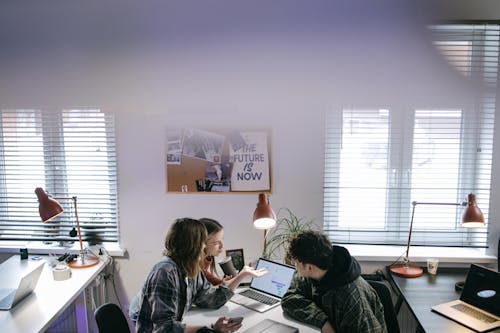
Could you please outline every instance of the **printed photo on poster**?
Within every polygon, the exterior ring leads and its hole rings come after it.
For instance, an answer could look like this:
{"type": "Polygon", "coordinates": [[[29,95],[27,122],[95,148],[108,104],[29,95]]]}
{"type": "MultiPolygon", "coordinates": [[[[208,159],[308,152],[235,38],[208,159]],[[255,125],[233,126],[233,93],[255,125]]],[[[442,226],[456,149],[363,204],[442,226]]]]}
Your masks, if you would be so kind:
{"type": "Polygon", "coordinates": [[[209,162],[214,162],[219,161],[222,154],[222,147],[226,138],[222,135],[206,131],[194,129],[188,129],[184,131],[183,142],[183,147],[182,154],[188,156],[194,157],[205,160],[209,162]]]}
{"type": "Polygon", "coordinates": [[[167,159],[166,157],[167,164],[181,164],[182,146],[182,134],[181,130],[173,130],[167,133],[167,159]]]}

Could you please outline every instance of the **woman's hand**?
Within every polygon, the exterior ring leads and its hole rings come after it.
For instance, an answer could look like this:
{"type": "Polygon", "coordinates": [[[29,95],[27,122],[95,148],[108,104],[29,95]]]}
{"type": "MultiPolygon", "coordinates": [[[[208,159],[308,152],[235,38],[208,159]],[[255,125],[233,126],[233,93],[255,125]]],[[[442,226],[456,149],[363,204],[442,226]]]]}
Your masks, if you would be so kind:
{"type": "Polygon", "coordinates": [[[241,270],[235,277],[231,279],[226,281],[227,285],[226,285],[230,290],[234,291],[245,277],[250,276],[254,278],[258,278],[268,273],[267,269],[266,268],[258,269],[259,270],[254,269],[251,265],[245,265],[241,270]]]}
{"type": "Polygon", "coordinates": [[[220,317],[212,326],[212,327],[216,332],[221,333],[231,333],[237,331],[242,325],[241,323],[235,322],[230,323],[228,322],[229,318],[227,317],[220,317]]]}
{"type": "Polygon", "coordinates": [[[245,265],[242,269],[239,274],[243,274],[241,275],[246,276],[250,275],[253,277],[260,277],[268,273],[267,269],[266,268],[262,268],[257,270],[250,266],[245,265]]]}

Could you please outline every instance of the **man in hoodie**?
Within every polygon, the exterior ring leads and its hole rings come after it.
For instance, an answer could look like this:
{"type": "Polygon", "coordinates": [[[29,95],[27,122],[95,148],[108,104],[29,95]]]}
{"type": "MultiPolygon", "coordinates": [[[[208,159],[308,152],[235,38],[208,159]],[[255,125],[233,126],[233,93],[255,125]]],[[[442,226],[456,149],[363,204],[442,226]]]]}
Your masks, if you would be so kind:
{"type": "Polygon", "coordinates": [[[383,307],[376,293],[366,281],[360,275],[361,271],[360,266],[344,247],[338,246],[333,246],[324,234],[313,231],[305,231],[295,236],[291,241],[288,249],[288,253],[297,271],[290,287],[282,300],[282,307],[285,313],[298,320],[317,327],[324,333],[334,332],[339,333],[387,333],[384,317],[383,307]]]}

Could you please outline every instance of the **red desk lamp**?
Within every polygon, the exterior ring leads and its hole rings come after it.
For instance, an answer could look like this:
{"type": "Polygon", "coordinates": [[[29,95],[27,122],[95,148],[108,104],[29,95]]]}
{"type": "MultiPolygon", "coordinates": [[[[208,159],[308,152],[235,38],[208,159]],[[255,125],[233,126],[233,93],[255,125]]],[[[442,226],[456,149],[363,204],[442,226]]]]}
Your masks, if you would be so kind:
{"type": "Polygon", "coordinates": [[[260,193],[258,201],[257,206],[253,214],[253,225],[255,229],[264,229],[264,238],[263,257],[267,256],[266,249],[267,251],[267,230],[275,226],[276,224],[276,216],[269,203],[269,200],[265,193],[260,193]]]}
{"type": "Polygon", "coordinates": [[[474,194],[470,193],[468,196],[468,200],[461,203],[445,203],[421,202],[413,201],[412,203],[413,207],[412,212],[409,233],[405,257],[403,259],[403,263],[391,265],[389,270],[394,274],[407,278],[419,277],[419,276],[423,275],[423,268],[419,266],[411,265],[409,258],[409,253],[415,209],[416,205],[443,205],[462,206],[466,206],[462,218],[462,227],[471,228],[484,226],[484,217],[481,211],[477,206],[476,202],[476,198],[474,194]]]}
{"type": "Polygon", "coordinates": [[[93,266],[99,263],[99,259],[93,256],[86,254],[83,248],[83,246],[77,209],[77,196],[69,197],[63,197],[55,198],[49,197],[45,191],[39,187],[35,189],[35,190],[39,203],[39,214],[43,222],[46,222],[63,213],[64,211],[62,207],[57,200],[72,200],[74,208],[77,228],[77,234],[79,239],[80,251],[78,258],[68,263],[68,266],[75,268],[84,268],[93,266]]]}

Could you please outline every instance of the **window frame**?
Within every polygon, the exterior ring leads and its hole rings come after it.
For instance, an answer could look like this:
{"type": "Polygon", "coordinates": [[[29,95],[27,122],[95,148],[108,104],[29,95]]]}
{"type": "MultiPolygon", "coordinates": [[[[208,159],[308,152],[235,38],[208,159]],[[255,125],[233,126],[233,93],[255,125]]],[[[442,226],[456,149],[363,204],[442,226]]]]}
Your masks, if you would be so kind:
{"type": "MultiPolygon", "coordinates": [[[[17,134],[19,124],[16,117],[19,112],[29,113],[33,116],[32,127],[40,129],[44,164],[29,165],[43,174],[44,181],[43,188],[52,196],[57,198],[77,196],[78,213],[83,239],[91,244],[98,243],[119,244],[118,211],[116,144],[114,114],[94,108],[81,108],[77,109],[4,109],[0,111],[0,149],[3,153],[0,162],[0,195],[6,199],[4,204],[0,205],[0,216],[4,216],[0,222],[0,248],[14,242],[46,242],[70,247],[78,238],[69,236],[68,231],[75,226],[75,214],[72,207],[72,202],[68,200],[58,200],[66,211],[50,223],[42,223],[38,215],[37,200],[34,190],[41,185],[33,178],[33,188],[28,191],[23,180],[17,180],[21,186],[15,206],[17,210],[9,209],[8,191],[7,177],[16,178],[16,173],[7,174],[5,148],[4,125],[15,130],[17,134]],[[68,181],[72,182],[76,188],[89,188],[89,193],[70,193],[68,181]],[[68,176],[69,167],[73,176],[77,174],[81,176],[81,180],[68,180],[68,176]],[[24,214],[24,221],[11,216],[12,214],[24,214]],[[31,232],[19,235],[15,230],[26,230],[31,232]],[[68,161],[73,161],[73,167],[66,165],[68,161]],[[85,165],[95,167],[85,169],[85,165]],[[9,120],[3,118],[10,114],[9,120]],[[93,142],[98,148],[94,150],[93,142]],[[102,164],[97,166],[91,163],[102,164]],[[99,191],[99,186],[104,189],[99,191]]],[[[15,163],[14,152],[10,151],[12,159],[11,163],[15,163]]],[[[10,186],[17,184],[15,178],[10,186]]]]}
{"type": "MultiPolygon", "coordinates": [[[[374,233],[381,239],[373,242],[374,230],[367,229],[354,232],[345,227],[346,237],[340,237],[334,234],[343,231],[335,227],[335,221],[340,216],[328,212],[331,200],[337,200],[338,207],[339,189],[331,189],[331,170],[340,170],[340,160],[328,156],[334,152],[340,155],[339,151],[342,140],[338,139],[339,146],[333,148],[331,143],[332,131],[331,124],[342,125],[342,106],[338,109],[331,111],[327,118],[324,193],[324,229],[330,236],[333,242],[353,244],[372,244],[405,245],[408,240],[409,223],[411,211],[411,185],[404,194],[405,184],[399,184],[401,193],[395,196],[390,192],[387,200],[395,200],[400,202],[397,210],[389,210],[395,215],[391,218],[402,221],[397,224],[390,224],[389,228],[384,223],[384,229],[374,233]]],[[[461,109],[463,113],[462,123],[466,127],[461,131],[477,141],[477,145],[461,146],[461,154],[469,156],[474,155],[473,150],[482,149],[480,144],[486,135],[494,136],[494,124],[495,108],[498,104],[498,95],[497,86],[498,76],[493,79],[491,73],[486,73],[488,69],[484,67],[479,68],[473,64],[470,70],[471,81],[479,82],[484,89],[476,96],[474,101],[467,105],[449,105],[449,109],[461,109]],[[484,129],[484,133],[480,132],[471,132],[471,129],[484,129]]],[[[461,175],[457,188],[468,189],[464,192],[474,192],[478,190],[478,201],[487,221],[490,199],[492,152],[488,160],[473,159],[476,164],[467,163],[462,157],[460,163],[461,175]],[[489,167],[489,177],[485,180],[489,185],[482,184],[477,178],[477,169],[489,167]]],[[[415,123],[411,117],[415,110],[442,109],[442,105],[423,108],[412,105],[402,106],[400,102],[397,106],[385,105],[370,109],[391,109],[394,117],[391,122],[391,133],[402,132],[413,133],[415,123]]],[[[400,159],[389,158],[391,165],[387,165],[388,170],[394,169],[398,170],[397,180],[402,183],[404,171],[411,172],[411,156],[405,156],[405,152],[411,155],[412,139],[408,137],[397,145],[391,146],[391,155],[394,151],[403,152],[400,159]]],[[[491,66],[491,64],[483,64],[482,53],[489,57],[493,54],[496,56],[497,76],[499,67],[498,40],[483,43],[475,41],[477,31],[472,26],[471,31],[472,59],[478,59],[480,66],[491,66]]],[[[477,230],[470,229],[457,231],[465,234],[466,241],[462,243],[448,246],[481,247],[487,247],[487,228],[485,239],[477,242],[477,230]]],[[[425,236],[419,235],[418,230],[412,236],[412,245],[420,245],[441,246],[440,242],[436,241],[432,244],[424,242],[420,244],[420,238],[425,236]]],[[[493,22],[496,26],[491,33],[486,29],[482,38],[494,36],[498,39],[498,28],[499,22],[493,22]]],[[[467,23],[448,22],[438,26],[445,29],[448,24],[466,27],[467,23]]],[[[465,199],[467,193],[458,193],[457,198],[457,203],[465,199]]],[[[368,109],[359,105],[348,109],[368,109]]],[[[337,127],[337,135],[343,135],[337,127]]],[[[439,200],[439,202],[447,202],[451,200],[439,200]]],[[[451,37],[454,41],[460,38],[451,37]]],[[[475,25],[479,22],[469,22],[475,25]]]]}

